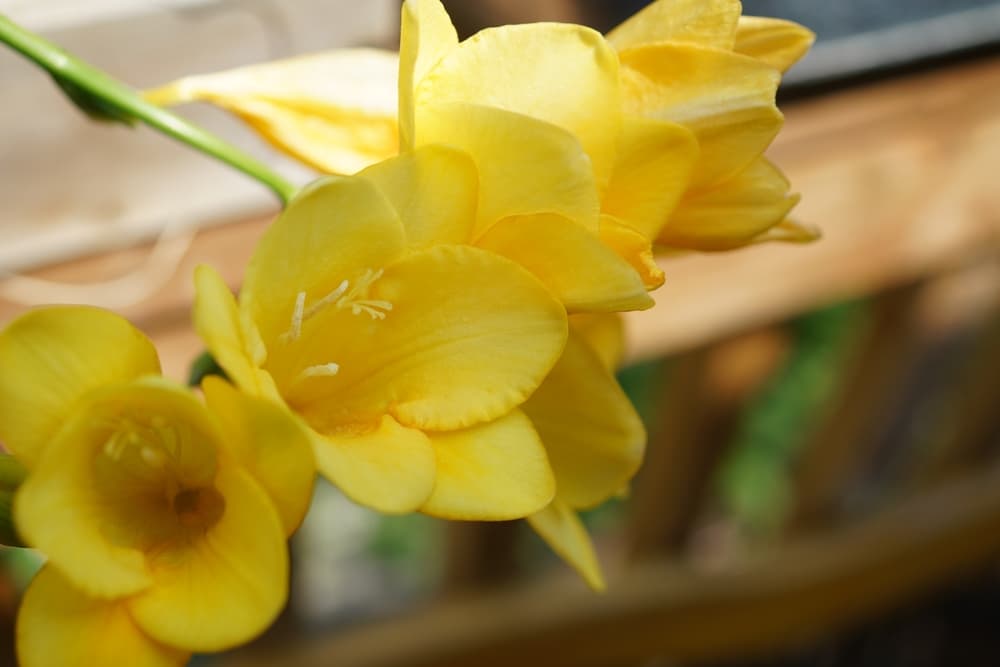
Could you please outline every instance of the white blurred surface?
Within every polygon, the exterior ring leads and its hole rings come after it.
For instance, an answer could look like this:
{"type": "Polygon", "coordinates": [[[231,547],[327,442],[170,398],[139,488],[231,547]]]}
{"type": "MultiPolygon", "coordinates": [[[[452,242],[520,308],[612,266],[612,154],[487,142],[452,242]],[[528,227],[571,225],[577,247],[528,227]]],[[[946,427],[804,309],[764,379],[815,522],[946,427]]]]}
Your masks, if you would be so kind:
{"type": "MultiPolygon", "coordinates": [[[[164,230],[216,223],[274,210],[277,202],[267,189],[237,172],[145,128],[91,122],[63,98],[46,74],[13,52],[0,48],[0,233],[0,272],[16,271],[146,239],[164,230]]],[[[370,44],[393,45],[398,22],[398,4],[392,0],[356,2],[349,0],[157,0],[0,0],[0,11],[116,77],[141,89],[189,74],[207,72],[323,49],[370,44]]],[[[181,108],[183,116],[235,143],[298,183],[309,179],[309,173],[281,157],[223,112],[203,107],[181,108]]]]}

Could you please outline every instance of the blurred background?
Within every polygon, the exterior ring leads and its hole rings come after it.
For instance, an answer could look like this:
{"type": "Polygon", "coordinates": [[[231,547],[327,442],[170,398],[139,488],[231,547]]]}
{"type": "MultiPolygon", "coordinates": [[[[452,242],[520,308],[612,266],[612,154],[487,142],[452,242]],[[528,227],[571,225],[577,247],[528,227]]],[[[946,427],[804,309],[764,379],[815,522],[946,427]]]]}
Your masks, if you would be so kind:
{"type": "MultiPolygon", "coordinates": [[[[463,666],[468,665],[851,667],[991,666],[1000,664],[1000,226],[1000,3],[993,0],[744,0],[744,14],[791,18],[817,31],[817,46],[787,77],[780,94],[787,125],[769,154],[803,195],[796,218],[824,229],[824,239],[809,247],[757,247],[730,254],[686,256],[663,262],[667,277],[654,310],[627,317],[628,362],[619,377],[647,423],[650,439],[646,464],[628,494],[586,515],[610,579],[608,594],[591,594],[522,523],[449,524],[421,516],[381,518],[320,484],[309,520],[294,540],[293,596],[279,623],[258,642],[231,655],[196,658],[197,665],[463,666]]],[[[201,348],[188,325],[193,265],[211,261],[235,287],[254,243],[277,208],[266,191],[236,174],[149,131],[96,125],[81,117],[43,75],[7,51],[0,51],[0,317],[5,321],[35,303],[79,301],[118,309],[157,340],[167,372],[180,379],[201,348]]],[[[328,48],[362,45],[396,47],[399,1],[295,0],[0,0],[0,11],[140,88],[182,76],[328,48]]],[[[456,0],[446,3],[463,37],[489,25],[540,20],[572,20],[606,31],[645,3],[602,0],[456,0]]],[[[311,174],[280,157],[221,111],[192,105],[182,112],[303,183],[311,174]]],[[[3,659],[9,661],[17,596],[38,565],[31,552],[3,549],[0,606],[3,659]]]]}

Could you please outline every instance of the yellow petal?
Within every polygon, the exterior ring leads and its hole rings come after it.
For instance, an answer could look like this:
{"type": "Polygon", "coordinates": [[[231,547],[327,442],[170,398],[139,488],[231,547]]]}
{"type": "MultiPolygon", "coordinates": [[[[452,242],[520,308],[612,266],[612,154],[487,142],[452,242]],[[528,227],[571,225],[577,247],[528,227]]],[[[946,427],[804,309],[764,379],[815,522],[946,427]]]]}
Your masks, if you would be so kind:
{"type": "Polygon", "coordinates": [[[636,271],[610,248],[602,243],[598,235],[559,215],[540,214],[507,218],[493,225],[477,242],[478,246],[512,259],[532,272],[565,306],[569,312],[641,310],[651,307],[653,302],[636,271]]]}
{"type": "Polygon", "coordinates": [[[18,663],[24,667],[87,667],[101,665],[127,665],[131,667],[180,667],[186,664],[190,654],[161,644],[144,634],[135,624],[123,602],[91,597],[73,587],[57,569],[48,564],[34,577],[23,598],[17,620],[17,641],[18,663]]]}
{"type": "Polygon", "coordinates": [[[617,50],[666,41],[687,42],[724,49],[732,48],[734,34],[741,11],[741,3],[737,0],[656,0],[615,28],[608,35],[608,40],[617,50]]]}
{"type": "MultiPolygon", "coordinates": [[[[577,138],[591,159],[597,185],[601,191],[609,181],[616,149],[615,145],[620,121],[620,100],[617,56],[601,35],[592,29],[577,25],[550,23],[537,23],[486,29],[462,43],[438,63],[417,87],[416,106],[464,103],[499,108],[542,120],[567,130],[577,138]]],[[[417,136],[421,135],[424,129],[417,127],[417,136]]]]}
{"type": "Polygon", "coordinates": [[[603,591],[606,587],[598,560],[589,536],[582,522],[574,510],[557,498],[545,509],[528,517],[528,521],[534,530],[558,555],[578,572],[594,591],[603,591]]]}
{"type": "Polygon", "coordinates": [[[725,250],[745,245],[762,233],[781,222],[798,201],[799,197],[788,193],[789,183],[783,174],[766,159],[760,158],[734,177],[709,189],[692,193],[685,198],[659,236],[658,243],[672,247],[702,250],[725,250]]]}
{"type": "Polygon", "coordinates": [[[331,293],[344,279],[354,279],[357,274],[382,267],[401,253],[405,245],[404,230],[393,207],[370,181],[357,177],[327,177],[308,186],[292,200],[285,211],[267,230],[258,244],[248,266],[241,296],[241,305],[247,308],[270,352],[278,338],[289,329],[298,293],[304,292],[309,304],[331,293]]]}
{"type": "Polygon", "coordinates": [[[274,147],[318,171],[330,174],[351,174],[381,160],[394,156],[399,151],[395,113],[389,116],[339,115],[319,114],[261,99],[243,100],[238,107],[226,105],[274,147]]]}
{"type": "Polygon", "coordinates": [[[357,175],[372,181],[394,206],[404,226],[408,243],[413,247],[422,247],[438,243],[465,243],[470,240],[475,220],[478,197],[478,174],[474,163],[467,154],[443,145],[429,145],[370,167],[357,175]]]}
{"type": "Polygon", "coordinates": [[[822,237],[821,231],[816,227],[792,220],[786,219],[762,233],[752,239],[753,244],[773,241],[795,243],[806,243],[816,241],[822,237]]]}
{"type": "Polygon", "coordinates": [[[590,160],[575,137],[567,131],[549,123],[497,108],[458,103],[420,106],[417,122],[417,144],[446,143],[466,151],[476,163],[480,176],[480,197],[477,218],[477,232],[482,232],[496,221],[508,216],[548,212],[560,214],[596,231],[599,211],[599,201],[590,160]]]}
{"type": "Polygon", "coordinates": [[[565,310],[536,278],[512,261],[481,249],[467,246],[439,246],[417,251],[386,267],[383,276],[371,286],[369,298],[392,304],[384,320],[374,320],[346,309],[327,309],[305,327],[295,353],[299,369],[334,361],[340,365],[337,374],[288,382],[285,398],[314,427],[326,434],[351,421],[375,421],[387,412],[405,426],[433,430],[457,429],[496,419],[524,401],[537,387],[558,358],[567,335],[565,310]]]}
{"type": "Polygon", "coordinates": [[[670,121],[628,116],[624,122],[619,144],[619,151],[612,180],[602,200],[602,212],[614,216],[651,239],[655,238],[687,187],[690,175],[698,156],[698,145],[690,130],[670,121]]]}
{"type": "Polygon", "coordinates": [[[692,176],[692,186],[698,187],[716,183],[735,174],[761,155],[780,129],[783,117],[775,105],[775,93],[781,76],[777,70],[755,59],[725,51],[685,44],[668,43],[634,48],[622,53],[622,76],[626,111],[632,114],[670,120],[686,126],[694,132],[701,152],[692,176]]]}
{"type": "Polygon", "coordinates": [[[281,519],[265,492],[241,469],[222,467],[216,477],[215,487],[225,500],[225,510],[220,520],[200,537],[171,548],[165,548],[150,557],[150,569],[155,585],[126,601],[135,621],[146,633],[162,642],[197,652],[219,651],[247,642],[269,626],[285,604],[288,587],[288,556],[281,519]]]}
{"type": "Polygon", "coordinates": [[[405,0],[402,8],[398,82],[399,102],[399,129],[401,147],[411,150],[414,146],[414,94],[417,87],[431,69],[458,45],[457,34],[445,9],[439,0],[405,0]]]}
{"type": "Polygon", "coordinates": [[[269,496],[281,516],[286,535],[291,535],[297,528],[306,514],[311,498],[316,466],[309,437],[296,418],[274,402],[242,394],[219,377],[209,377],[204,380],[202,387],[208,407],[222,424],[225,435],[224,444],[238,463],[251,474],[269,496]]]}
{"type": "Polygon", "coordinates": [[[397,110],[396,85],[398,58],[395,53],[373,49],[345,49],[272,62],[211,74],[187,77],[146,93],[146,98],[155,104],[170,105],[194,101],[205,101],[235,113],[277,148],[321,170],[332,173],[350,173],[396,153],[398,146],[396,119],[397,110]]]}
{"type": "Polygon", "coordinates": [[[542,443],[527,417],[517,409],[505,416],[489,423],[463,430],[430,434],[437,462],[437,476],[433,493],[421,510],[427,514],[452,520],[509,520],[523,517],[540,510],[552,500],[555,492],[555,484],[542,443]]]}
{"type": "Polygon", "coordinates": [[[83,306],[45,307],[26,313],[12,322],[0,335],[0,441],[29,468],[36,464],[77,403],[93,390],[112,383],[126,382],[139,376],[160,373],[158,357],[152,343],[125,319],[110,312],[83,306]]]}
{"type": "Polygon", "coordinates": [[[618,368],[624,356],[625,343],[624,334],[624,325],[622,317],[615,313],[584,313],[571,315],[569,319],[570,328],[581,339],[588,344],[591,349],[600,359],[605,368],[614,373],[618,368]]]}
{"type": "Polygon", "coordinates": [[[359,433],[342,432],[324,436],[313,432],[313,440],[319,471],[354,501],[388,514],[400,514],[415,511],[425,502],[432,492],[435,479],[435,457],[429,438],[421,431],[402,426],[390,416],[384,416],[375,429],[359,433]]]}
{"type": "Polygon", "coordinates": [[[195,271],[195,283],[196,291],[192,317],[195,328],[215,359],[234,382],[244,390],[254,395],[276,398],[277,394],[269,375],[256,365],[266,359],[266,350],[260,340],[254,324],[241,316],[235,298],[217,272],[211,266],[199,265],[195,271]]]}
{"type": "Polygon", "coordinates": [[[633,406],[603,362],[579,335],[572,330],[563,356],[542,385],[522,407],[532,421],[544,444],[555,475],[558,497],[573,508],[589,508],[601,503],[619,491],[634,475],[641,463],[645,447],[645,430],[633,406]]]}
{"type": "Polygon", "coordinates": [[[609,215],[601,215],[600,240],[627,262],[636,271],[647,290],[653,290],[661,286],[665,280],[664,273],[655,262],[651,241],[643,234],[619,220],[609,215]]]}
{"type": "MultiPolygon", "coordinates": [[[[93,477],[89,474],[93,461],[93,444],[62,438],[52,444],[51,448],[60,458],[48,466],[43,461],[20,488],[15,498],[14,513],[19,532],[29,544],[42,550],[50,559],[64,569],[75,585],[90,595],[111,598],[137,593],[151,584],[143,552],[131,544],[120,545],[108,540],[101,525],[107,514],[101,499],[95,491],[93,477]]],[[[75,435],[80,427],[76,419],[67,426],[67,431],[75,435]]]]}
{"type": "Polygon", "coordinates": [[[131,450],[132,464],[108,465],[109,461],[121,461],[127,455],[113,452],[111,435],[128,423],[164,422],[184,432],[187,446],[178,447],[170,465],[174,475],[194,485],[209,484],[216,473],[216,445],[222,435],[204,407],[189,390],[157,377],[151,377],[97,391],[67,423],[15,495],[14,514],[19,531],[30,544],[40,549],[81,590],[91,595],[111,598],[137,593],[152,584],[145,553],[173,534],[177,523],[173,514],[164,512],[163,494],[156,492],[162,482],[151,482],[137,450],[131,450]]]}
{"type": "Polygon", "coordinates": [[[806,28],[793,22],[774,18],[744,16],[739,19],[734,48],[735,52],[752,57],[778,69],[783,72],[787,70],[807,52],[815,40],[815,34],[806,28]]]}

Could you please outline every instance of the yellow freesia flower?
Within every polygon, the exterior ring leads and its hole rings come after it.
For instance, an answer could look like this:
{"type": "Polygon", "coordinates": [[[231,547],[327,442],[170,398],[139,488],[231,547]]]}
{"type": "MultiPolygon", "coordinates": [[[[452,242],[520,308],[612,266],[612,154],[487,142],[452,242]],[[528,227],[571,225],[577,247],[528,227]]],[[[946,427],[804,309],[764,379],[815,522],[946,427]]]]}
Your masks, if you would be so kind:
{"type": "Polygon", "coordinates": [[[309,425],[319,470],[355,501],[392,514],[419,510],[449,519],[502,519],[522,517],[546,506],[555,494],[552,473],[538,435],[518,407],[539,386],[561,354],[567,336],[566,311],[536,277],[511,260],[482,248],[446,242],[468,238],[474,224],[475,172],[459,152],[442,149],[405,157],[357,177],[328,177],[302,191],[264,235],[249,264],[238,304],[216,273],[204,266],[196,274],[195,325],[217,360],[242,389],[286,404],[309,425]],[[466,173],[471,190],[437,187],[439,180],[451,188],[457,181],[450,170],[466,173]]]}
{"type": "Polygon", "coordinates": [[[800,25],[776,19],[742,16],[739,0],[657,0],[610,32],[607,37],[620,56],[623,103],[626,118],[676,121],[694,132],[700,152],[689,183],[681,198],[657,213],[660,222],[642,230],[667,249],[722,250],[767,240],[806,241],[816,239],[816,231],[788,220],[786,216],[798,201],[781,172],[761,156],[782,126],[783,118],[774,101],[781,73],[806,53],[815,36],[800,25]]]}
{"type": "Polygon", "coordinates": [[[47,556],[47,564],[28,588],[18,619],[17,643],[21,665],[181,665],[192,652],[218,651],[245,642],[266,628],[282,608],[287,596],[288,559],[285,540],[302,519],[308,504],[314,470],[308,439],[294,418],[268,401],[246,396],[214,377],[203,385],[208,408],[186,389],[159,378],[159,362],[151,343],[120,316],[87,307],[53,307],[30,312],[11,323],[0,335],[0,439],[30,470],[14,500],[14,515],[21,536],[47,556]]]}

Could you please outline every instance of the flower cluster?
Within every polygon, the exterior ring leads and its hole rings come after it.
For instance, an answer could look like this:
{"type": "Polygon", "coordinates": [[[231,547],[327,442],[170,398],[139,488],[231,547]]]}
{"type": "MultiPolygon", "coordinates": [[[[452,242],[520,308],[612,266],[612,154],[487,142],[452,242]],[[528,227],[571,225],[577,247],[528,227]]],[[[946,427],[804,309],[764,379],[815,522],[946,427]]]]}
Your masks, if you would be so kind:
{"type": "Polygon", "coordinates": [[[0,336],[0,438],[30,471],[14,502],[18,529],[49,560],[26,594],[19,622],[19,652],[25,664],[180,664],[192,652],[216,651],[246,641],[267,626],[286,600],[288,563],[285,542],[305,513],[317,470],[356,502],[386,513],[420,512],[457,521],[524,519],[596,589],[604,585],[593,547],[577,514],[624,490],[643,460],[644,427],[613,376],[623,346],[617,312],[649,308],[665,276],[653,258],[656,249],[719,250],[770,239],[805,240],[812,233],[785,218],[796,201],[781,173],[761,156],[782,123],[773,99],[781,72],[809,47],[811,33],[789,22],[741,17],[738,1],[659,0],[606,36],[578,25],[538,24],[488,29],[461,43],[439,0],[405,1],[399,57],[367,51],[326,55],[183,80],[149,94],[161,102],[206,98],[239,112],[276,145],[324,170],[357,173],[325,176],[301,191],[261,238],[236,297],[209,266],[197,269],[194,326],[230,381],[210,377],[202,384],[203,399],[162,379],[151,343],[118,316],[87,308],[43,308],[17,319],[0,336]],[[358,99],[330,92],[356,64],[359,73],[391,74],[397,89],[356,73],[358,99]]]}

